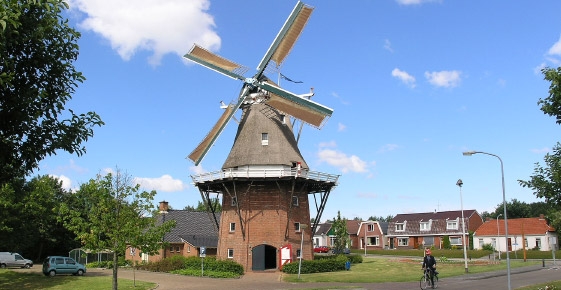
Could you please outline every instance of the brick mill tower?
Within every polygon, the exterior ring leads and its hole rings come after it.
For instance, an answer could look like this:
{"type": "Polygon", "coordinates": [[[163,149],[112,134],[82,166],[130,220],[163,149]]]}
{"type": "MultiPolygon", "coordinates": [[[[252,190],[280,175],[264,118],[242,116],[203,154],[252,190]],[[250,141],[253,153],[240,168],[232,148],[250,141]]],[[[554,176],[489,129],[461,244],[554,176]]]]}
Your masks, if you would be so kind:
{"type": "Polygon", "coordinates": [[[299,1],[257,68],[257,73],[251,78],[242,77],[246,69],[195,44],[185,58],[244,83],[236,102],[228,105],[221,103],[225,111],[216,124],[188,158],[198,165],[234,114],[240,109],[239,125],[232,149],[220,171],[192,176],[194,183],[198,188],[204,201],[210,208],[219,236],[217,256],[222,259],[232,259],[244,266],[246,271],[256,271],[282,268],[283,264],[297,260],[301,254],[303,259],[313,259],[312,237],[319,222],[331,190],[337,183],[338,175],[310,171],[298,148],[293,126],[297,120],[320,129],[334,110],[310,100],[314,93],[298,95],[283,89],[265,76],[265,70],[272,60],[278,69],[296,41],[314,9],[299,1]],[[212,197],[222,195],[222,210],[220,220],[216,216],[212,197]],[[313,201],[316,211],[315,222],[311,224],[310,201],[313,201]]]}

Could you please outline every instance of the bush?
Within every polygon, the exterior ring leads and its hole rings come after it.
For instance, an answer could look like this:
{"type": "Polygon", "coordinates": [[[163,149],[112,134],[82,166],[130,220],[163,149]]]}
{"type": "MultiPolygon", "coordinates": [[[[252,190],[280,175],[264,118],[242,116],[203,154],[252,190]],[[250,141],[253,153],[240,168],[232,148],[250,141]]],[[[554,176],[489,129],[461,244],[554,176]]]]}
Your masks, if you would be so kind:
{"type": "MultiPolygon", "coordinates": [[[[173,256],[162,260],[138,265],[138,269],[156,272],[170,272],[187,275],[193,275],[191,273],[196,273],[195,276],[200,275],[202,263],[201,258],[192,256],[194,257],[173,256]]],[[[218,260],[214,257],[208,257],[204,259],[204,268],[205,276],[210,276],[205,272],[215,272],[211,277],[233,277],[240,276],[244,274],[243,266],[231,260],[218,260]]]]}
{"type": "Polygon", "coordinates": [[[490,244],[483,244],[482,246],[482,250],[494,251],[494,249],[492,245],[493,244],[488,243],[490,244]]]}
{"type": "MultiPolygon", "coordinates": [[[[301,268],[300,273],[306,274],[311,273],[328,272],[341,271],[345,270],[345,263],[350,260],[347,256],[343,255],[337,255],[335,256],[326,256],[331,258],[326,258],[311,260],[302,260],[301,268]]],[[[288,274],[297,274],[299,266],[299,260],[291,263],[284,265],[282,271],[288,274]]]]}

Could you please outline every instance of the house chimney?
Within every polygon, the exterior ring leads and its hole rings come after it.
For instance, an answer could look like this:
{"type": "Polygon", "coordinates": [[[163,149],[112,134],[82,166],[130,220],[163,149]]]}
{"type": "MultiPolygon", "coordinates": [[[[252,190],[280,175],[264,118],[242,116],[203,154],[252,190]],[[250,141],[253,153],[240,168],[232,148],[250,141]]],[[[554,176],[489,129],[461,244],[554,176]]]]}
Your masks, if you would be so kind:
{"type": "Polygon", "coordinates": [[[543,220],[544,218],[544,214],[540,214],[539,216],[540,217],[538,218],[543,220]]]}
{"type": "Polygon", "coordinates": [[[491,220],[490,217],[486,217],[486,222],[487,222],[491,220]]]}
{"type": "Polygon", "coordinates": [[[167,213],[169,208],[168,203],[168,202],[164,200],[159,203],[159,209],[160,213],[167,213]]]}

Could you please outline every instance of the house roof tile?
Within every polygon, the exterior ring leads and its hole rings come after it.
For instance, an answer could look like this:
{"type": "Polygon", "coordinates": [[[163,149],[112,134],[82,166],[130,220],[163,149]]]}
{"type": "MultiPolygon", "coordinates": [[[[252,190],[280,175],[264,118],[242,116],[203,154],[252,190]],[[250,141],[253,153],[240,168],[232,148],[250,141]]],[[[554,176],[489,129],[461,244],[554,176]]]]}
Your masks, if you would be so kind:
{"type": "MultiPolygon", "coordinates": [[[[176,226],[169,232],[165,234],[164,239],[165,242],[174,243],[181,243],[186,240],[194,246],[199,246],[216,247],[218,238],[218,234],[215,228],[213,221],[209,215],[209,213],[203,212],[196,212],[184,210],[171,210],[166,213],[160,213],[158,216],[158,225],[165,221],[172,220],[176,220],[176,226]],[[216,238],[216,243],[212,242],[216,238]],[[204,242],[210,244],[200,244],[204,242]]],[[[218,212],[216,216],[219,221],[220,215],[218,212]]]]}
{"type": "MultiPolygon", "coordinates": [[[[509,235],[543,235],[548,232],[553,232],[556,230],[554,228],[548,225],[546,220],[542,218],[537,217],[535,218],[529,218],[507,219],[509,235]]],[[[498,235],[505,235],[504,219],[496,220],[492,220],[486,221],[475,231],[475,235],[480,236],[497,236],[497,221],[498,223],[498,235]]]]}

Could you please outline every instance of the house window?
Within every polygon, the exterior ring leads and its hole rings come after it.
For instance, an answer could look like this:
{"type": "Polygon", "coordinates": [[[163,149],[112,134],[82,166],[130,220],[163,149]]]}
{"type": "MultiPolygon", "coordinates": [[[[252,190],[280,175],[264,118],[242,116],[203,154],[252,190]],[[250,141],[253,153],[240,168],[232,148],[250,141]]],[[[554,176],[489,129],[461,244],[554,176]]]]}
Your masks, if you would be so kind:
{"type": "Polygon", "coordinates": [[[280,115],[280,119],[282,123],[282,124],[286,124],[286,115],[282,114],[280,115]]]}
{"type": "Polygon", "coordinates": [[[294,223],[294,227],[296,232],[300,232],[301,228],[300,227],[300,223],[296,222],[298,223],[294,223]]]}
{"type": "Polygon", "coordinates": [[[237,197],[232,197],[231,204],[232,206],[236,206],[237,204],[237,197]]]}
{"type": "Polygon", "coordinates": [[[234,223],[230,223],[230,227],[229,231],[232,232],[234,232],[236,227],[236,224],[234,223]]]}
{"type": "Polygon", "coordinates": [[[526,238],[524,238],[524,244],[527,249],[528,247],[528,239],[526,238]]]}
{"type": "Polygon", "coordinates": [[[172,245],[169,250],[172,254],[174,252],[174,248],[172,245]]]}
{"type": "Polygon", "coordinates": [[[403,223],[396,223],[396,231],[404,231],[405,229],[405,224],[403,223]]]}
{"type": "Polygon", "coordinates": [[[460,236],[456,236],[458,237],[451,237],[449,238],[450,240],[451,245],[462,245],[462,240],[460,236]]]}
{"type": "Polygon", "coordinates": [[[423,240],[425,246],[430,246],[434,245],[434,237],[424,237],[423,240]]]}
{"type": "MultiPolygon", "coordinates": [[[[496,238],[492,238],[491,240],[493,248],[495,248],[496,250],[497,246],[497,240],[496,238]]],[[[481,243],[480,246],[481,247],[482,247],[481,243]]]]}
{"type": "Polygon", "coordinates": [[[479,244],[482,249],[483,244],[484,246],[484,241],[481,237],[480,239],[477,240],[479,240],[479,244]]]}
{"type": "Polygon", "coordinates": [[[455,220],[450,220],[452,221],[447,221],[447,230],[457,230],[458,228],[458,222],[455,220]]]}
{"type": "Polygon", "coordinates": [[[300,258],[301,256],[301,250],[299,249],[298,248],[296,252],[297,258],[300,258]]]}
{"type": "Polygon", "coordinates": [[[398,246],[408,246],[408,242],[409,238],[398,238],[398,246]]]}
{"type": "Polygon", "coordinates": [[[428,222],[421,222],[420,225],[420,230],[422,231],[426,231],[430,230],[430,223],[428,222]]]}
{"type": "Polygon", "coordinates": [[[294,206],[298,206],[299,204],[299,200],[298,196],[292,196],[292,205],[294,206]]]}
{"type": "Polygon", "coordinates": [[[228,258],[233,258],[234,256],[234,249],[230,248],[228,250],[228,258]]]}
{"type": "Polygon", "coordinates": [[[188,246],[187,251],[189,254],[191,251],[191,250],[190,246],[188,246]]]}
{"type": "Polygon", "coordinates": [[[536,238],[535,243],[536,248],[541,249],[541,238],[536,238]]]}
{"type": "Polygon", "coordinates": [[[368,224],[367,227],[367,231],[370,232],[374,231],[374,225],[372,224],[368,224]]]}
{"type": "Polygon", "coordinates": [[[330,237],[330,244],[332,247],[335,243],[335,239],[337,238],[333,237],[330,237]]]}
{"type": "Polygon", "coordinates": [[[370,246],[378,246],[379,244],[379,237],[377,236],[373,237],[367,237],[367,245],[370,246]]]}
{"type": "Polygon", "coordinates": [[[177,253],[180,253],[180,246],[176,246],[176,249],[175,249],[177,253]]]}
{"type": "Polygon", "coordinates": [[[268,133],[262,133],[262,145],[268,145],[268,133]]]}

